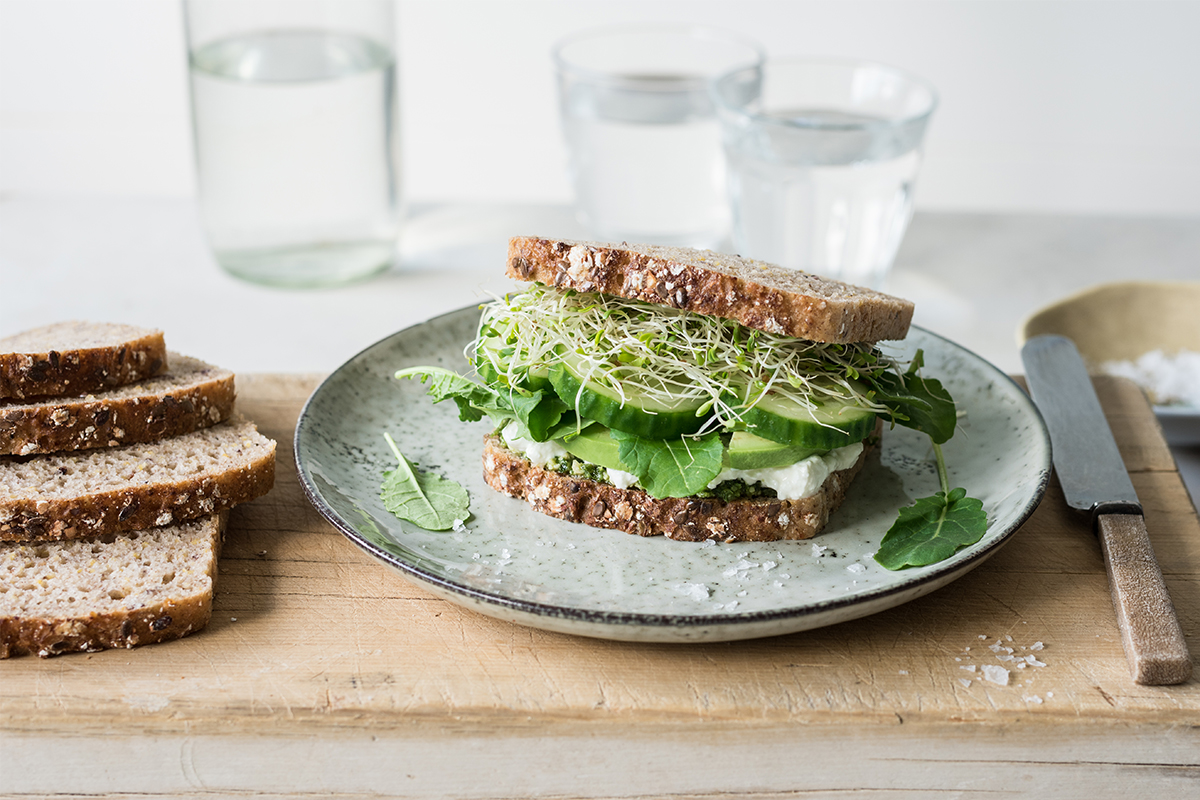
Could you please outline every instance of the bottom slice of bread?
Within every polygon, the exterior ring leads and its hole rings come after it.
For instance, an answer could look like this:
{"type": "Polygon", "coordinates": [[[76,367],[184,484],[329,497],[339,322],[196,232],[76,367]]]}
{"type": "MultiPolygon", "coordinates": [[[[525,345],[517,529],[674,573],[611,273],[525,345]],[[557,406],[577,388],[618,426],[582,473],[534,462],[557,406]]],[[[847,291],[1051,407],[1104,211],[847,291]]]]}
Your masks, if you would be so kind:
{"type": "Polygon", "coordinates": [[[866,448],[852,467],[831,474],[815,494],[795,501],[766,498],[725,501],[713,498],[654,498],[638,488],[621,489],[613,485],[560,474],[537,466],[521,454],[509,449],[499,437],[492,433],[485,437],[483,459],[485,480],[493,489],[515,498],[526,500],[535,510],[559,519],[646,536],[663,535],[674,540],[691,541],[717,540],[722,542],[793,540],[809,539],[825,527],[831,514],[840,506],[852,481],[860,471],[870,448],[866,448]]]}
{"type": "Polygon", "coordinates": [[[0,658],[31,652],[43,657],[72,652],[132,647],[181,637],[205,627],[209,620],[225,515],[219,513],[189,523],[95,538],[43,543],[0,543],[0,658]]]}

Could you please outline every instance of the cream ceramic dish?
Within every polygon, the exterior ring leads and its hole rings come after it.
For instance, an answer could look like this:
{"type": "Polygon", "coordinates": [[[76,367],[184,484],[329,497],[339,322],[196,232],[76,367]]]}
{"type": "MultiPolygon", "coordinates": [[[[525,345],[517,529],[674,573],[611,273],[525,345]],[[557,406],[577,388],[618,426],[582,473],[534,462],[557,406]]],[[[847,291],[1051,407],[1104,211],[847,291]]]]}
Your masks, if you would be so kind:
{"type": "Polygon", "coordinates": [[[398,332],[350,359],[315,390],[299,417],[294,444],[302,487],[317,510],[359,547],[437,595],[490,616],[542,629],[610,639],[669,642],[723,641],[784,634],[849,620],[900,605],[958,579],[994,553],[1032,513],[1045,490],[1050,468],[1050,447],[1042,420],[1027,396],[1005,375],[970,352],[917,328],[894,351],[904,359],[923,347],[928,374],[942,378],[963,412],[959,434],[944,447],[953,486],[962,486],[983,502],[990,524],[982,541],[933,566],[894,572],[883,569],[871,557],[900,507],[939,488],[927,438],[903,429],[885,431],[880,454],[870,459],[824,533],[804,542],[698,544],[642,537],[555,520],[485,486],[480,455],[488,422],[460,423],[454,403],[432,404],[420,383],[394,380],[395,370],[414,365],[438,365],[467,374],[463,348],[474,336],[480,312],[474,306],[398,332]],[[395,518],[383,508],[379,494],[384,471],[396,466],[383,433],[390,432],[411,462],[463,484],[470,494],[472,515],[463,531],[432,533],[395,518]]]}
{"type": "MultiPolygon", "coordinates": [[[[1200,353],[1200,282],[1123,282],[1099,285],[1066,298],[1035,312],[1023,322],[1017,333],[1019,345],[1037,334],[1056,334],[1066,336],[1075,342],[1090,370],[1098,373],[1104,361],[1134,361],[1145,353],[1160,350],[1170,356],[1184,350],[1200,353]]],[[[1168,442],[1172,444],[1200,444],[1200,408],[1192,406],[1173,406],[1155,405],[1155,412],[1168,442]]]]}

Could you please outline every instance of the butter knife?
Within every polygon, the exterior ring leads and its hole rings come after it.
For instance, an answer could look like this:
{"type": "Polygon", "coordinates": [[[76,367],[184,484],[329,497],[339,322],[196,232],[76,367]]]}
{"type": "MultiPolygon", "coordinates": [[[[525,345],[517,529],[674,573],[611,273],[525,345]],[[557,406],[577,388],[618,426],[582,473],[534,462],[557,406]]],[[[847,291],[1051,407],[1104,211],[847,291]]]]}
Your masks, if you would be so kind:
{"type": "Polygon", "coordinates": [[[1061,336],[1044,335],[1031,338],[1022,349],[1026,378],[1033,399],[1045,421],[1051,437],[1054,468],[1069,506],[1089,514],[1099,539],[1124,649],[1134,682],[1146,685],[1166,685],[1186,682],[1192,671],[1192,660],[1148,536],[1143,511],[1084,364],[1072,340],[1061,336]]]}

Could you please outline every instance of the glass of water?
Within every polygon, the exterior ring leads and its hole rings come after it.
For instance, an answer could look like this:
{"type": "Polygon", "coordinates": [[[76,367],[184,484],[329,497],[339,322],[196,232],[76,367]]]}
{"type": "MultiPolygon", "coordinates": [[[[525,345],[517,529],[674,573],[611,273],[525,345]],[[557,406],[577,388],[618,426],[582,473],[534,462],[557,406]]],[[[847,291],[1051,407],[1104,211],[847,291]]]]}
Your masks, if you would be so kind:
{"type": "Polygon", "coordinates": [[[392,0],[185,0],[195,152],[202,223],[219,264],[230,273],[252,282],[281,286],[322,286],[357,280],[389,268],[395,258],[400,215],[399,146],[392,0]]]}
{"type": "Polygon", "coordinates": [[[578,215],[599,239],[713,248],[729,236],[729,215],[720,132],[710,94],[712,80],[739,66],[753,73],[763,61],[763,51],[757,44],[721,31],[697,27],[662,25],[642,25],[599,29],[578,34],[561,42],[554,50],[562,118],[578,215]]]}
{"type": "Polygon", "coordinates": [[[934,88],[924,80],[890,67],[866,62],[791,59],[768,62],[759,70],[736,70],[715,81],[713,95],[718,109],[728,163],[734,250],[743,255],[877,289],[883,283],[911,217],[913,190],[922,155],[922,140],[938,99],[934,88]]]}

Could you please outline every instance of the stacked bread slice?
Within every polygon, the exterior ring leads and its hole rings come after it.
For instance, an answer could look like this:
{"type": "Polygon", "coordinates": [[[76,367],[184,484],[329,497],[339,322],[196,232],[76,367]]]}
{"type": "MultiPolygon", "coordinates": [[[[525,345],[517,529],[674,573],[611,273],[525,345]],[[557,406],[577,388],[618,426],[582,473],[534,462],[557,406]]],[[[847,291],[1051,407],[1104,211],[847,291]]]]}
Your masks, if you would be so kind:
{"type": "Polygon", "coordinates": [[[167,351],[162,334],[125,325],[61,323],[0,340],[0,658],[30,651],[42,656],[138,645],[177,638],[204,627],[210,617],[214,583],[226,510],[267,493],[274,481],[275,444],[235,411],[234,373],[167,351]]]}

